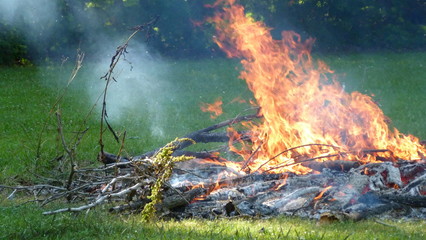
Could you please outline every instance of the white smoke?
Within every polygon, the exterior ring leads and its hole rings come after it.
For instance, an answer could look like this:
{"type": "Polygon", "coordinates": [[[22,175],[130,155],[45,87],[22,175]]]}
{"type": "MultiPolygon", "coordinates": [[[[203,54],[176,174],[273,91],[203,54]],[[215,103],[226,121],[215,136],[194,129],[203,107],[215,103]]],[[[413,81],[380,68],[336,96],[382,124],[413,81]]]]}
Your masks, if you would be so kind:
{"type": "Polygon", "coordinates": [[[38,27],[43,27],[43,24],[46,24],[57,16],[57,6],[55,1],[49,0],[0,0],[0,10],[2,19],[10,24],[14,23],[19,22],[25,23],[29,25],[38,24],[42,25],[38,27]]]}
{"type": "Polygon", "coordinates": [[[60,17],[58,7],[55,0],[0,0],[0,20],[9,25],[16,27],[28,38],[44,38],[44,35],[48,35],[52,28],[51,25],[57,23],[60,17]]]}
{"type": "MultiPolygon", "coordinates": [[[[161,57],[150,54],[145,45],[134,40],[129,46],[126,54],[115,67],[113,76],[116,81],[112,81],[108,88],[107,97],[107,108],[108,120],[117,124],[125,118],[130,116],[132,117],[149,119],[150,124],[150,131],[153,136],[164,137],[165,120],[164,110],[163,107],[165,102],[172,98],[170,94],[165,92],[169,72],[167,63],[161,59],[161,57]]],[[[91,83],[87,89],[94,102],[96,99],[105,87],[105,80],[98,80],[95,84],[91,83]]],[[[105,74],[109,67],[112,54],[96,63],[94,72],[98,77],[105,74]]],[[[102,49],[102,52],[114,53],[115,48],[102,49]]],[[[106,47],[110,44],[104,46],[106,47]]]]}

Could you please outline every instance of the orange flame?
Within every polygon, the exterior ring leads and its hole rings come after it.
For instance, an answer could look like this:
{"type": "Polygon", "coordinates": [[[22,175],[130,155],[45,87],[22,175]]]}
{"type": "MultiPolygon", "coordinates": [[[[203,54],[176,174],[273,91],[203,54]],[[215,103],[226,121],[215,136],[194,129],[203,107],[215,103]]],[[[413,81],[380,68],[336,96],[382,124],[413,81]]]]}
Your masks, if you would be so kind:
{"type": "Polygon", "coordinates": [[[297,163],[310,158],[322,156],[315,161],[336,160],[344,155],[345,159],[364,162],[377,161],[375,155],[391,159],[418,159],[426,156],[426,150],[413,135],[403,135],[396,129],[390,129],[387,124],[389,120],[375,103],[371,97],[358,92],[346,93],[341,85],[325,63],[313,60],[310,54],[313,38],[302,41],[300,35],[292,31],[282,32],[282,40],[274,40],[265,24],[245,15],[243,7],[230,0],[220,0],[210,7],[226,5],[209,20],[215,24],[217,33],[214,40],[223,51],[231,58],[239,57],[244,68],[239,76],[246,81],[260,108],[259,114],[263,116],[263,122],[259,124],[251,124],[252,140],[251,150],[247,152],[245,146],[240,154],[246,159],[256,150],[256,159],[251,162],[251,168],[265,171],[275,167],[274,172],[289,171],[297,173],[306,173],[312,170],[297,163]],[[364,153],[365,149],[385,149],[390,150],[372,154],[364,153]],[[294,148],[290,151],[283,151],[283,150],[294,148]]]}
{"type": "Polygon", "coordinates": [[[314,199],[314,200],[318,200],[322,198],[325,192],[329,190],[331,187],[332,189],[332,186],[328,186],[322,190],[314,199]]]}
{"type": "Polygon", "coordinates": [[[204,112],[210,112],[212,113],[210,117],[210,118],[214,119],[221,115],[223,113],[222,109],[222,105],[223,103],[221,99],[222,98],[218,98],[215,102],[211,104],[207,103],[201,103],[200,109],[204,112]]]}
{"type": "Polygon", "coordinates": [[[279,190],[284,186],[287,184],[287,180],[289,176],[290,175],[287,174],[283,175],[282,180],[282,182],[273,187],[273,191],[274,190],[278,191],[279,190]]]}

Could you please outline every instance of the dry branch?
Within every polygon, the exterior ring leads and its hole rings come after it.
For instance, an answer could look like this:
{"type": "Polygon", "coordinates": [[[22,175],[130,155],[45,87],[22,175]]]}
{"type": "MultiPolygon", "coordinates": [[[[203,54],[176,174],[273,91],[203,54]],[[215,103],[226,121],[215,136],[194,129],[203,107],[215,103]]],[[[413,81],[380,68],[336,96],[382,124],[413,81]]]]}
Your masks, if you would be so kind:
{"type": "MultiPolygon", "coordinates": [[[[229,126],[243,121],[247,121],[261,117],[256,114],[252,114],[254,115],[241,116],[231,119],[222,122],[208,127],[191,133],[184,136],[183,138],[191,139],[196,142],[208,143],[211,142],[229,142],[229,137],[227,133],[219,133],[215,132],[211,133],[211,131],[227,126],[229,126]]],[[[186,148],[194,143],[190,141],[183,141],[177,146],[176,150],[180,150],[186,148]]],[[[150,156],[158,150],[154,150],[154,151],[143,154],[137,157],[143,158],[150,156]]],[[[249,140],[249,132],[242,132],[242,140],[249,140]]]]}
{"type": "MultiPolygon", "coordinates": [[[[211,131],[243,121],[247,121],[260,117],[254,113],[253,115],[241,116],[231,119],[222,122],[197,131],[191,133],[186,135],[182,139],[190,139],[194,141],[183,141],[178,144],[175,151],[174,150],[173,156],[192,156],[198,158],[206,158],[215,159],[218,157],[212,153],[214,152],[195,152],[179,151],[191,145],[195,142],[207,143],[214,142],[229,142],[229,135],[225,132],[211,132],[211,131]]],[[[100,152],[98,156],[98,160],[105,164],[110,164],[120,162],[128,162],[129,159],[122,157],[118,157],[113,154],[105,152],[100,152]]],[[[159,149],[157,149],[134,157],[134,159],[141,159],[148,158],[154,155],[159,149]]],[[[249,141],[250,132],[241,132],[240,134],[242,135],[241,140],[249,141]]]]}
{"type": "Polygon", "coordinates": [[[66,208],[50,211],[43,212],[44,215],[48,215],[60,213],[65,212],[79,212],[88,209],[92,208],[103,203],[107,200],[116,197],[121,197],[131,192],[132,191],[137,189],[143,185],[142,183],[138,183],[117,193],[107,194],[109,195],[104,195],[98,198],[93,202],[89,204],[74,208],[66,208]]]}

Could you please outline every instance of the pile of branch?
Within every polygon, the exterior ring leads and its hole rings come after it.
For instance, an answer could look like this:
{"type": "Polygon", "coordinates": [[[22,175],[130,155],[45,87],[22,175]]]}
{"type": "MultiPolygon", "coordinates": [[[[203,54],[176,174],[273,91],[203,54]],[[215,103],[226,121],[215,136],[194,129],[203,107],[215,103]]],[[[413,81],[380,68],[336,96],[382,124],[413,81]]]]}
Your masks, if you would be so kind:
{"type": "MultiPolygon", "coordinates": [[[[220,133],[212,131],[229,125],[258,118],[258,115],[249,115],[234,118],[194,132],[163,147],[132,158],[126,158],[104,152],[99,155],[99,160],[104,163],[104,167],[96,168],[78,169],[74,170],[75,179],[70,188],[54,188],[50,189],[50,197],[43,199],[37,199],[44,205],[54,200],[65,197],[73,202],[83,200],[90,203],[79,207],[65,208],[46,212],[43,214],[53,214],[63,212],[79,212],[109,202],[113,202],[120,203],[109,210],[113,212],[120,212],[124,211],[139,212],[143,210],[146,205],[153,201],[148,197],[152,195],[153,186],[158,182],[164,169],[159,170],[156,161],[167,146],[171,147],[169,162],[167,166],[171,171],[174,168],[173,163],[180,161],[177,157],[183,157],[182,160],[187,160],[193,157],[200,158],[208,158],[215,159],[217,156],[210,152],[193,152],[183,151],[181,150],[195,143],[195,141],[204,143],[213,142],[226,142],[230,140],[226,132],[220,133]]],[[[163,212],[167,212],[168,210],[189,204],[195,198],[206,193],[208,188],[198,188],[188,191],[185,189],[181,190],[173,187],[164,178],[163,184],[160,190],[163,196],[161,200],[155,207],[163,212]]],[[[242,133],[243,140],[249,140],[247,133],[242,133]]]]}
{"type": "Polygon", "coordinates": [[[189,202],[197,195],[192,192],[184,194],[168,185],[168,181],[172,173],[175,163],[192,159],[185,156],[177,157],[173,157],[172,154],[182,142],[191,140],[187,139],[177,139],[158,150],[151,158],[131,160],[127,162],[119,162],[111,164],[102,168],[94,169],[87,169],[75,170],[75,175],[79,177],[79,181],[74,182],[74,187],[71,191],[67,191],[56,194],[51,197],[56,198],[67,195],[67,199],[83,198],[90,203],[79,207],[67,208],[44,212],[44,214],[53,214],[63,212],[77,212],[92,208],[101,204],[108,202],[119,202],[127,204],[116,208],[121,209],[128,207],[126,205],[132,204],[132,209],[138,206],[137,210],[143,209],[146,220],[154,216],[155,211],[159,208],[172,208],[180,205],[182,201],[185,203],[189,202]],[[97,176],[99,172],[106,173],[102,181],[94,181],[93,177],[97,176]],[[170,194],[163,198],[163,194],[170,189],[174,189],[175,194],[170,194]],[[91,186],[85,185],[83,189],[79,183],[81,181],[91,182],[91,186]],[[75,191],[79,189],[84,191],[75,191]]]}

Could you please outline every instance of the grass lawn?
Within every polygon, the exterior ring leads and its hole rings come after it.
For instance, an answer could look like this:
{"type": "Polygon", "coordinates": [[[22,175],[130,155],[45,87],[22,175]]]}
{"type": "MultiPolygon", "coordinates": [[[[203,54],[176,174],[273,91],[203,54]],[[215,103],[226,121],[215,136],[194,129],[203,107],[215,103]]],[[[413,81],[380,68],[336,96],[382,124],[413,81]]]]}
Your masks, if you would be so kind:
{"type": "MultiPolygon", "coordinates": [[[[248,113],[249,105],[232,102],[237,96],[247,100],[252,97],[243,80],[238,79],[238,62],[230,60],[213,59],[196,61],[165,61],[160,64],[148,65],[148,71],[136,66],[128,79],[125,70],[117,77],[118,84],[125,80],[131,82],[127,87],[114,89],[109,92],[108,112],[111,124],[120,133],[127,131],[126,152],[130,155],[146,152],[193,131],[236,116],[248,113]],[[214,102],[218,97],[222,97],[224,114],[216,119],[210,119],[209,114],[199,111],[200,102],[214,102]],[[148,76],[141,86],[133,82],[144,76],[148,76]]],[[[425,221],[408,223],[397,221],[388,222],[391,226],[386,226],[370,220],[358,223],[349,222],[320,226],[311,221],[289,218],[252,221],[241,220],[225,221],[212,221],[190,220],[179,222],[162,222],[155,224],[141,224],[137,216],[125,217],[112,216],[97,210],[78,215],[66,214],[55,216],[40,216],[41,210],[30,204],[13,208],[3,193],[0,197],[0,239],[38,238],[59,239],[125,238],[248,239],[273,239],[281,237],[292,239],[405,239],[410,236],[414,239],[425,239],[425,221]]],[[[33,67],[0,68],[0,116],[0,184],[21,184],[38,181],[36,175],[51,177],[57,174],[60,163],[55,159],[63,153],[61,142],[58,137],[56,118],[48,113],[68,80],[71,68],[67,66],[38,68],[33,67]]],[[[426,129],[423,124],[426,117],[426,53],[374,53],[321,57],[336,72],[348,91],[358,91],[368,94],[374,94],[374,98],[392,120],[392,124],[404,133],[411,133],[426,141],[426,129]]],[[[67,142],[71,144],[76,131],[89,128],[78,147],[77,156],[80,167],[96,163],[96,156],[99,151],[99,102],[92,114],[88,114],[101,90],[103,82],[98,78],[107,70],[108,64],[102,65],[100,73],[94,63],[85,63],[60,103],[60,110],[67,142]]],[[[120,146],[106,133],[106,150],[113,153],[117,152],[120,146]]]]}
{"type": "Polygon", "coordinates": [[[17,207],[2,206],[0,210],[2,217],[0,221],[0,239],[310,239],[314,240],[321,239],[349,239],[353,240],[378,239],[426,239],[426,223],[422,221],[385,221],[367,220],[359,222],[346,222],[318,225],[315,221],[286,217],[281,217],[265,220],[224,219],[212,221],[194,219],[179,221],[161,221],[154,223],[142,223],[139,216],[120,216],[108,214],[106,209],[97,209],[88,213],[74,214],[67,213],[54,216],[41,216],[42,210],[31,204],[17,207]]]}

